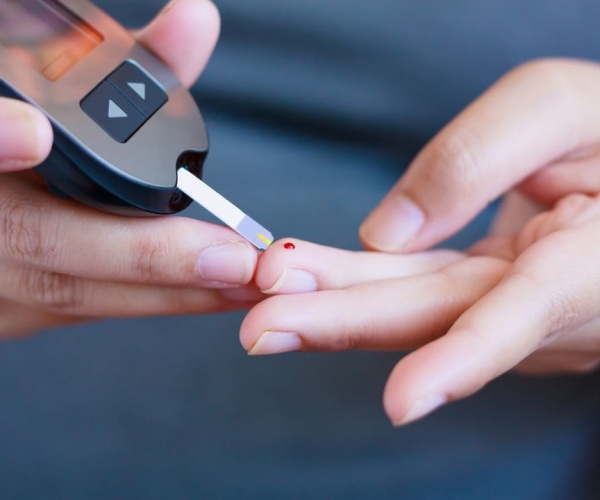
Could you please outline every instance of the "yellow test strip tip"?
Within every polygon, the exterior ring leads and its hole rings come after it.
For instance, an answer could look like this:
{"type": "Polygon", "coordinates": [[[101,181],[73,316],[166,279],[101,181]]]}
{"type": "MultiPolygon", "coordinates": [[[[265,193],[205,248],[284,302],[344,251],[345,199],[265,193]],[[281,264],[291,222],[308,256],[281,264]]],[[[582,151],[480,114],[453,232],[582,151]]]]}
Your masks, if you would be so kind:
{"type": "Polygon", "coordinates": [[[271,245],[273,241],[268,238],[261,233],[257,233],[257,238],[264,242],[267,246],[269,246],[271,245]]]}
{"type": "Polygon", "coordinates": [[[177,173],[178,177],[178,181],[177,185],[179,189],[201,205],[226,224],[261,250],[266,250],[272,243],[274,239],[271,233],[265,228],[243,212],[229,201],[190,172],[184,168],[180,168],[177,173]]]}

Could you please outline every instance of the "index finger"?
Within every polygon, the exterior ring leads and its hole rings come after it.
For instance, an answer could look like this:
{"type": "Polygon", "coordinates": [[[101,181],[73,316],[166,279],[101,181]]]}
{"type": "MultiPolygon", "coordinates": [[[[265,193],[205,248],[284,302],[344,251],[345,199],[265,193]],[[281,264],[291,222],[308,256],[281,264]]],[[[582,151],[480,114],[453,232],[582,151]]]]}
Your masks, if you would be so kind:
{"type": "Polygon", "coordinates": [[[581,61],[553,60],[529,63],[508,74],[470,106],[435,137],[417,157],[405,175],[361,226],[361,237],[366,247],[388,251],[414,251],[430,247],[459,230],[490,202],[536,170],[554,162],[573,150],[594,143],[600,134],[600,104],[595,97],[600,83],[600,65],[581,61]]]}
{"type": "Polygon", "coordinates": [[[252,278],[258,254],[253,247],[230,229],[212,224],[180,217],[131,218],[103,213],[71,201],[59,199],[48,193],[42,184],[30,183],[19,174],[5,174],[0,189],[0,260],[22,266],[28,266],[57,273],[105,281],[199,287],[221,287],[247,284],[252,278]]]}

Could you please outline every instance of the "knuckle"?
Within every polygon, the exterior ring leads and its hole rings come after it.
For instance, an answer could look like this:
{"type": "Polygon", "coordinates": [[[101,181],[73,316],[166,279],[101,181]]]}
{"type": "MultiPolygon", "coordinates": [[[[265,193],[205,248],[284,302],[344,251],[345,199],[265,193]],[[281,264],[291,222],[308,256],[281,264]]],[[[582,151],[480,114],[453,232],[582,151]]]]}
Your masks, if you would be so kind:
{"type": "Polygon", "coordinates": [[[47,309],[64,312],[69,311],[77,311],[83,307],[85,293],[83,283],[74,277],[51,272],[32,270],[27,270],[23,273],[21,286],[24,290],[27,297],[37,306],[47,309]]]}
{"type": "Polygon", "coordinates": [[[551,343],[558,338],[577,327],[584,321],[585,315],[580,309],[577,304],[577,300],[562,296],[557,294],[547,300],[542,313],[546,317],[543,326],[543,334],[542,344],[546,345],[551,343]]]}
{"type": "MultiPolygon", "coordinates": [[[[389,313],[380,315],[375,322],[369,314],[365,315],[353,312],[340,317],[335,329],[329,326],[327,335],[313,336],[311,340],[312,349],[319,351],[344,351],[361,350],[373,343],[373,339],[383,337],[390,326],[391,317],[389,313]]],[[[335,291],[328,295],[335,301],[337,297],[342,297],[350,304],[358,304],[364,301],[365,292],[370,293],[371,287],[365,288],[357,286],[345,290],[339,293],[335,291]]]]}
{"type": "Polygon", "coordinates": [[[522,63],[507,74],[508,78],[512,77],[521,78],[526,80],[543,81],[545,84],[545,88],[550,90],[557,89],[564,89],[569,87],[569,81],[570,69],[575,63],[566,59],[554,58],[538,58],[522,63]]]}
{"type": "Polygon", "coordinates": [[[557,72],[560,65],[560,60],[553,58],[538,58],[527,61],[517,66],[511,71],[508,73],[514,75],[531,77],[533,75],[542,75],[553,74],[557,72]]]}
{"type": "Polygon", "coordinates": [[[577,227],[599,219],[600,211],[600,198],[596,196],[594,197],[583,194],[571,194],[559,200],[553,212],[556,212],[557,223],[558,229],[573,227],[577,227]]]}
{"type": "Polygon", "coordinates": [[[567,301],[554,300],[549,302],[546,309],[546,317],[544,329],[543,345],[551,343],[556,339],[560,337],[567,331],[571,330],[579,324],[582,318],[582,314],[570,307],[567,301]]]}
{"type": "Polygon", "coordinates": [[[165,278],[165,272],[163,264],[165,258],[170,252],[172,246],[169,236],[163,232],[157,231],[145,233],[137,239],[133,246],[132,261],[132,265],[135,272],[142,280],[152,282],[158,282],[165,278]]]}
{"type": "Polygon", "coordinates": [[[449,133],[443,133],[430,145],[425,162],[438,167],[426,169],[429,177],[427,181],[432,184],[445,188],[456,186],[466,190],[478,183],[487,162],[485,154],[486,148],[482,147],[482,140],[478,133],[466,125],[449,133]],[[452,183],[447,182],[451,179],[452,183]]]}
{"type": "Polygon", "coordinates": [[[8,196],[0,201],[0,249],[7,258],[20,262],[31,263],[47,263],[54,258],[56,246],[55,238],[56,232],[49,226],[50,220],[40,205],[30,200],[19,199],[16,197],[8,196]]]}
{"type": "Polygon", "coordinates": [[[568,284],[560,288],[548,289],[547,276],[552,276],[556,270],[556,264],[548,259],[539,261],[534,269],[525,269],[521,266],[515,266],[509,277],[514,290],[520,290],[524,296],[535,297],[543,297],[536,308],[535,316],[536,330],[538,334],[540,348],[550,344],[569,332],[581,326],[588,318],[589,312],[581,304],[581,295],[573,292],[574,286],[568,284]]]}
{"type": "Polygon", "coordinates": [[[444,268],[436,275],[435,279],[438,280],[438,285],[434,288],[440,292],[441,302],[444,306],[439,308],[442,313],[435,316],[435,322],[437,320],[436,331],[441,332],[447,331],[461,314],[472,305],[473,300],[462,292],[463,286],[450,269],[444,268]]]}
{"type": "Polygon", "coordinates": [[[579,90],[573,75],[577,73],[572,70],[575,68],[581,68],[583,65],[590,66],[589,64],[578,61],[556,58],[540,58],[523,63],[508,73],[506,78],[514,78],[524,85],[534,85],[538,95],[542,98],[546,107],[560,107],[573,105],[578,99],[579,90]],[[542,92],[540,92],[540,82],[543,82],[542,92]]]}
{"type": "Polygon", "coordinates": [[[334,349],[342,351],[359,350],[365,346],[363,336],[360,332],[352,332],[344,338],[338,343],[334,345],[334,349]]]}
{"type": "Polygon", "coordinates": [[[574,193],[562,198],[557,204],[555,209],[560,216],[561,222],[569,222],[573,217],[586,211],[597,204],[597,202],[594,198],[584,194],[574,193]]]}
{"type": "Polygon", "coordinates": [[[554,232],[558,231],[563,228],[563,214],[559,214],[557,210],[549,212],[544,212],[536,215],[527,222],[517,236],[515,240],[515,248],[517,256],[523,253],[535,243],[554,232]]]}

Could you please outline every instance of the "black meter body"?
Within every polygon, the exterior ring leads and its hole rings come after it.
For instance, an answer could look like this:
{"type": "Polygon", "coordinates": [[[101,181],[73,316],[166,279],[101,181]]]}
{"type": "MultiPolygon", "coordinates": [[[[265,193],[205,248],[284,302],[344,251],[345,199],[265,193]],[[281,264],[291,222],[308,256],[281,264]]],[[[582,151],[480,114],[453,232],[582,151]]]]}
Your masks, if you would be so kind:
{"type": "Polygon", "coordinates": [[[50,156],[37,169],[54,191],[106,211],[128,215],[178,213],[193,201],[177,188],[177,169],[185,167],[199,177],[208,151],[207,132],[199,110],[192,96],[165,64],[138,43],[127,30],[87,0],[0,0],[0,95],[21,99],[41,109],[50,119],[54,133],[54,144],[50,156]]]}

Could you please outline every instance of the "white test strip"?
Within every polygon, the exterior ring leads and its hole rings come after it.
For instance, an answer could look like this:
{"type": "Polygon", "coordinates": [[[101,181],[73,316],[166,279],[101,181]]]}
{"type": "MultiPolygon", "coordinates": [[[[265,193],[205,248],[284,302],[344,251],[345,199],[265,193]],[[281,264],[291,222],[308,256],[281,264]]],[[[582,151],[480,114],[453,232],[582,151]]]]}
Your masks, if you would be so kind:
{"type": "Polygon", "coordinates": [[[180,168],[178,171],[178,180],[177,187],[183,192],[210,212],[224,223],[233,229],[253,244],[258,248],[264,250],[268,248],[273,241],[273,237],[271,233],[246,214],[224,197],[186,169],[180,168]]]}

